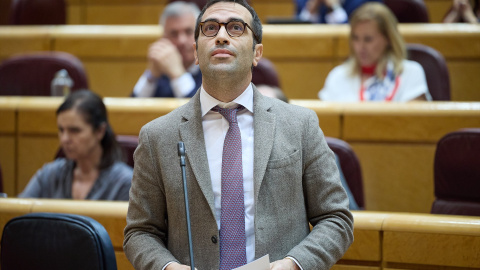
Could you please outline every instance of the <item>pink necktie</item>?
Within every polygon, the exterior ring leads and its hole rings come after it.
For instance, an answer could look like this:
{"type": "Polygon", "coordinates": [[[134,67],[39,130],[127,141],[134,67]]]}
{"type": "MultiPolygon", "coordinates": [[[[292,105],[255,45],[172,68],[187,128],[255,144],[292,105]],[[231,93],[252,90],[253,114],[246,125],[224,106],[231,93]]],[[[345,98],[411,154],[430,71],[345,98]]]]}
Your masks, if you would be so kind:
{"type": "Polygon", "coordinates": [[[220,254],[220,270],[229,270],[246,264],[246,247],[245,222],[242,158],[242,150],[241,135],[236,116],[237,112],[245,107],[241,106],[234,109],[227,109],[216,106],[212,110],[218,112],[224,116],[230,125],[225,138],[224,143],[222,159],[221,180],[222,184],[221,191],[220,254]]]}

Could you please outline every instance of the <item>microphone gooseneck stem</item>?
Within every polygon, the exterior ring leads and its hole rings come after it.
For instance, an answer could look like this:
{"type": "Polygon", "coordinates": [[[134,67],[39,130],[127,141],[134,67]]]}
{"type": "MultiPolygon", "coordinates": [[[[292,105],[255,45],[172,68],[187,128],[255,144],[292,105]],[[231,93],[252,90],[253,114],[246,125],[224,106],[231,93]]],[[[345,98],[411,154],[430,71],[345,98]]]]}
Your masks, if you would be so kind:
{"type": "Polygon", "coordinates": [[[193,246],[192,240],[191,225],[189,207],[188,193],[186,176],[185,165],[185,150],[184,143],[179,141],[178,146],[178,151],[180,158],[180,165],[182,173],[182,178],[183,182],[184,192],[185,209],[186,215],[187,231],[188,237],[189,249],[191,268],[193,270],[195,269],[194,263],[193,246]]]}

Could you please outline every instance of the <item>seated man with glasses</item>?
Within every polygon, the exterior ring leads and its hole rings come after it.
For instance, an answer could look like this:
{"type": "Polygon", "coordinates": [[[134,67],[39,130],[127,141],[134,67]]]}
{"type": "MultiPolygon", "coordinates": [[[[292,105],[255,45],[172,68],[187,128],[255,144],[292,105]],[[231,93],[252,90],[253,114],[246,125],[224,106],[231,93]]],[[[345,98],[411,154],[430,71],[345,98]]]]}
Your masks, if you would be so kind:
{"type": "Polygon", "coordinates": [[[194,53],[192,47],[194,40],[194,36],[195,20],[200,12],[196,4],[180,1],[170,3],[166,6],[161,16],[160,23],[163,28],[163,36],[149,47],[147,59],[147,68],[136,84],[132,94],[133,97],[190,97],[194,95],[201,85],[201,72],[197,65],[194,64],[194,53]]]}

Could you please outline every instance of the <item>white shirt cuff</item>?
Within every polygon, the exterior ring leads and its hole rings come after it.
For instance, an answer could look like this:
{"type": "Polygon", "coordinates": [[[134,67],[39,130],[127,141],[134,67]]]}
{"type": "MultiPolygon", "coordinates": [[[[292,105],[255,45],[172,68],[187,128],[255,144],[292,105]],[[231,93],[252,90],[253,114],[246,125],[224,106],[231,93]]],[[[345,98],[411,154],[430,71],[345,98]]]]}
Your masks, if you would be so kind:
{"type": "Polygon", "coordinates": [[[296,259],[292,257],[288,256],[285,258],[292,259],[290,260],[294,261],[295,264],[302,270],[303,270],[303,269],[296,259]]]}
{"type": "Polygon", "coordinates": [[[340,6],[335,6],[332,11],[325,16],[325,21],[329,24],[340,24],[348,22],[348,16],[345,10],[340,6]]]}
{"type": "MultiPolygon", "coordinates": [[[[175,261],[171,261],[167,263],[162,269],[162,270],[166,270],[164,269],[169,265],[175,261]]],[[[196,267],[195,266],[195,268],[196,268],[196,267]]]]}
{"type": "Polygon", "coordinates": [[[192,74],[188,72],[185,72],[185,73],[176,79],[172,80],[171,81],[171,86],[175,97],[185,97],[190,94],[190,93],[195,87],[195,81],[193,78],[192,74]]]}
{"type": "Polygon", "coordinates": [[[155,94],[154,93],[156,86],[156,81],[152,82],[149,81],[147,73],[149,73],[148,69],[147,71],[144,72],[135,85],[133,91],[135,96],[138,97],[151,97],[155,94]]]}
{"type": "Polygon", "coordinates": [[[317,13],[311,13],[305,8],[303,9],[302,9],[299,15],[299,19],[303,21],[306,21],[315,23],[319,21],[319,14],[317,13]]]}

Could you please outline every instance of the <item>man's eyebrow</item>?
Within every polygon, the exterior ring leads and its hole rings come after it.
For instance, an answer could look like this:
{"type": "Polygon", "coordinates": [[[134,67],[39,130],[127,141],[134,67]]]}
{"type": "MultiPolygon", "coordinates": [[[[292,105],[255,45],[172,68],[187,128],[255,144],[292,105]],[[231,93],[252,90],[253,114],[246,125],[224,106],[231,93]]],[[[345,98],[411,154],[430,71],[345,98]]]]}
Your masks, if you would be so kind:
{"type": "Polygon", "coordinates": [[[213,18],[208,18],[210,19],[206,19],[206,20],[202,22],[207,22],[212,21],[219,22],[217,19],[213,18]]]}
{"type": "MultiPolygon", "coordinates": [[[[225,22],[232,22],[230,21],[240,22],[244,22],[244,20],[240,18],[236,17],[232,17],[230,18],[225,22]]],[[[214,21],[218,23],[221,22],[217,19],[213,18],[208,18],[210,19],[206,19],[204,22],[214,21]]]]}

